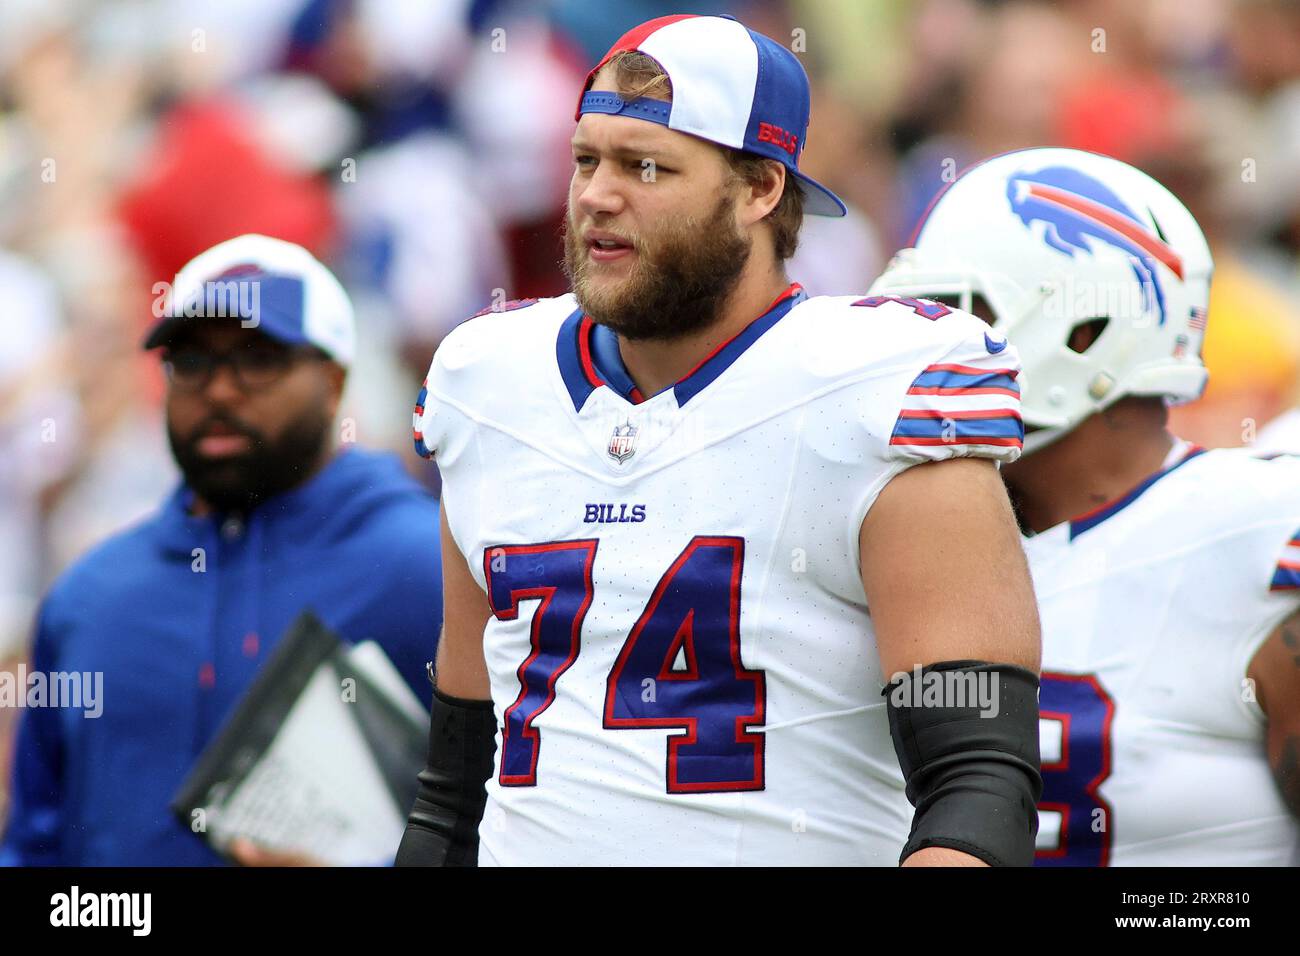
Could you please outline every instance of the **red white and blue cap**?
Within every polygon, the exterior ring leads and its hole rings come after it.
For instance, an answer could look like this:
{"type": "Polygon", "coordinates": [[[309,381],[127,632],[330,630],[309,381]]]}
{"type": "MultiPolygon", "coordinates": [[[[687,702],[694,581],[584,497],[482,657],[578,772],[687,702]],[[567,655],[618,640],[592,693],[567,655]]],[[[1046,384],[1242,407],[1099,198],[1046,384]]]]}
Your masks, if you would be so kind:
{"type": "Polygon", "coordinates": [[[673,15],[650,20],[624,34],[589,74],[574,119],[588,112],[626,116],[653,122],[719,144],[781,162],[803,188],[806,214],[838,217],[846,214],[845,205],[834,193],[799,171],[797,162],[806,142],[810,113],[810,83],[797,56],[776,41],[753,31],[729,16],[673,15]],[[672,102],[644,97],[628,100],[613,92],[593,92],[589,89],[597,72],[618,53],[638,51],[654,59],[668,76],[672,87],[672,102]]]}
{"type": "Polygon", "coordinates": [[[150,349],[166,346],[184,326],[198,321],[237,318],[248,327],[287,345],[315,345],[344,367],[349,367],[355,354],[355,316],[349,296],[331,271],[302,246],[263,235],[247,234],[218,244],[189,261],[177,275],[166,300],[163,315],[147,336],[143,347],[150,349]]]}

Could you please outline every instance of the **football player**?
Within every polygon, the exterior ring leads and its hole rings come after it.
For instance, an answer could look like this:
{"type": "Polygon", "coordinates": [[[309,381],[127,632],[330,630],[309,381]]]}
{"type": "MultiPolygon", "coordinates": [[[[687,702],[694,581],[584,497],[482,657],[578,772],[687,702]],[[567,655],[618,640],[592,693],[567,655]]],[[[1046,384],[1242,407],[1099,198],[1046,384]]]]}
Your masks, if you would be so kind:
{"type": "Polygon", "coordinates": [[[1018,514],[1040,605],[1044,639],[1041,696],[1042,792],[1037,862],[1044,865],[1263,865],[1291,863],[1296,847],[1300,788],[1300,458],[1259,456],[1248,449],[1206,451],[1168,433],[1167,403],[1195,400],[1207,380],[1201,357],[1212,265],[1207,243],[1192,215],[1169,191],[1139,170],[1106,156],[1046,147],[1004,154],[970,169],[937,198],[912,241],[871,289],[875,293],[925,297],[975,311],[1019,349],[1023,364],[1024,457],[1002,469],[1018,514]]]}
{"type": "Polygon", "coordinates": [[[492,310],[461,325],[440,345],[415,413],[417,450],[436,459],[444,480],[445,628],[438,655],[429,760],[398,864],[856,864],[1029,864],[1036,820],[1038,624],[1030,581],[997,463],[1015,459],[1022,439],[1015,352],[972,316],[893,299],[810,298],[784,274],[803,214],[843,215],[843,203],[797,168],[809,121],[809,81],[792,53],[730,18],[674,15],[629,31],[591,73],[578,105],[565,242],[571,295],[492,310]]]}

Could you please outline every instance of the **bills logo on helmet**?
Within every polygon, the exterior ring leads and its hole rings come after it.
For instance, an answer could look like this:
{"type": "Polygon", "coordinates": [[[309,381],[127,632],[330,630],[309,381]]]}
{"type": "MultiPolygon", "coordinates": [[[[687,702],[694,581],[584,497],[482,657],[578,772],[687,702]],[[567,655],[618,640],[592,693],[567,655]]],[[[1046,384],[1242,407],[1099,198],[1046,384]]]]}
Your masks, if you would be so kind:
{"type": "Polygon", "coordinates": [[[1161,262],[1181,279],[1183,275],[1183,264],[1180,256],[1159,236],[1152,232],[1118,196],[1100,181],[1078,170],[1059,166],[1014,174],[1008,179],[1007,196],[1013,211],[1028,228],[1036,219],[1047,225],[1043,239],[1048,245],[1072,257],[1077,253],[1091,254],[1094,248],[1084,237],[1116,247],[1128,254],[1148,311],[1154,306],[1158,310],[1160,326],[1166,322],[1165,293],[1155,265],[1161,262]]]}

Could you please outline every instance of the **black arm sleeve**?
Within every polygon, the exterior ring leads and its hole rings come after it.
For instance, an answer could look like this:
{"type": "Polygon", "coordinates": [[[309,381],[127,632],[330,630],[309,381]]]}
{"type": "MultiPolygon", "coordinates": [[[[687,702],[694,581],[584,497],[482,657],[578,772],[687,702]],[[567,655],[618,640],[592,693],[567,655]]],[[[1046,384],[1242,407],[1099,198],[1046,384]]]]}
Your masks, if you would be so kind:
{"type": "Polygon", "coordinates": [[[1038,677],[1018,666],[977,661],[946,661],[921,668],[919,682],[913,674],[894,679],[885,689],[892,739],[906,780],[906,795],[916,809],[911,833],[899,861],[928,846],[947,847],[974,855],[990,865],[1032,865],[1038,822],[1036,804],[1041,794],[1038,718],[1038,677]]]}
{"type": "Polygon", "coordinates": [[[418,775],[420,785],[395,862],[395,866],[476,866],[478,850],[478,830],[486,800],[486,784],[494,764],[496,725],[491,701],[466,701],[444,695],[435,688],[432,706],[427,768],[418,775]]]}

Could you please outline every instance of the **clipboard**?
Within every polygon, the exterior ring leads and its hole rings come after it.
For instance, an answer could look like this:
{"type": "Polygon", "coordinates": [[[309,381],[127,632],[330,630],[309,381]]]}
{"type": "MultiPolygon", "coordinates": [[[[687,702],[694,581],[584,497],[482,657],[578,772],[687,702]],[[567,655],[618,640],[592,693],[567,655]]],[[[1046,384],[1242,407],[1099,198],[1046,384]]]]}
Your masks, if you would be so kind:
{"type": "Polygon", "coordinates": [[[229,860],[230,842],[241,836],[272,849],[304,854],[331,865],[373,865],[391,863],[401,839],[425,758],[429,715],[375,642],[348,646],[308,610],[296,619],[209,746],[203,752],[172,799],[170,809],[180,823],[229,860]]]}

